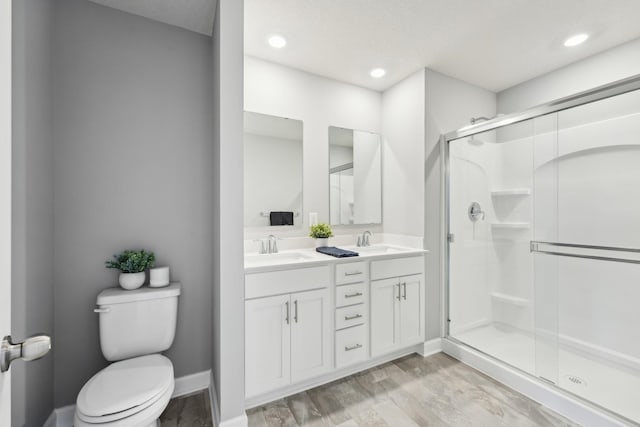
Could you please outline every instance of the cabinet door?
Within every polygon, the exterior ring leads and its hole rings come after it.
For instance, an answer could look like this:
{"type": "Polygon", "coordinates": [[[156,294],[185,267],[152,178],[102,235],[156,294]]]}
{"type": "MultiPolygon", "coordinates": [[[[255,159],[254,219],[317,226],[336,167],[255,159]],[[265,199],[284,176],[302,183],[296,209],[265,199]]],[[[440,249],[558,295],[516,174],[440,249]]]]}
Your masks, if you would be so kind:
{"type": "Polygon", "coordinates": [[[291,294],[291,377],[294,382],[319,375],[330,370],[332,365],[331,336],[331,311],[329,305],[329,289],[320,290],[291,294]]]}
{"type": "Polygon", "coordinates": [[[245,302],[245,391],[246,397],[254,396],[289,384],[291,379],[290,370],[290,299],[289,295],[253,299],[245,302]]]}
{"type": "Polygon", "coordinates": [[[370,317],[371,333],[371,350],[372,356],[377,356],[386,353],[395,349],[400,345],[399,332],[399,292],[398,279],[386,279],[386,280],[371,281],[371,313],[370,317]]]}
{"type": "Polygon", "coordinates": [[[424,321],[423,298],[424,300],[423,280],[422,275],[415,275],[413,276],[407,276],[399,278],[401,291],[400,310],[400,340],[402,345],[408,345],[424,341],[423,335],[424,321]]]}

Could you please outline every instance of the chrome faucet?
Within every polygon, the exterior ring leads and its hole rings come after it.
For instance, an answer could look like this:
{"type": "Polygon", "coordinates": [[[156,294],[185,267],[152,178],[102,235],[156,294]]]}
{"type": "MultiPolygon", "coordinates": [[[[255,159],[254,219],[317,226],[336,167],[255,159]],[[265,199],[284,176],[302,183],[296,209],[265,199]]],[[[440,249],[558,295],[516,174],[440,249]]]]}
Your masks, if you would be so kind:
{"type": "Polygon", "coordinates": [[[268,238],[268,253],[271,254],[278,253],[277,240],[279,239],[274,235],[269,235],[268,238]]]}
{"type": "Polygon", "coordinates": [[[365,247],[370,246],[370,237],[372,237],[372,233],[368,230],[367,230],[361,235],[363,236],[358,236],[357,242],[357,246],[360,247],[365,247]]]}

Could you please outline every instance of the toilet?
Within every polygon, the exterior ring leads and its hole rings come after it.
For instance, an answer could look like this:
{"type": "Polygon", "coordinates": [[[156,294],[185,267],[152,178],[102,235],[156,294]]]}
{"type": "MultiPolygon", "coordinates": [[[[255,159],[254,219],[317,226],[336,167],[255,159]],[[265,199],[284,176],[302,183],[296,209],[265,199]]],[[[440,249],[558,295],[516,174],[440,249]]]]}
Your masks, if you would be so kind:
{"type": "Polygon", "coordinates": [[[77,398],[74,422],[74,427],[159,427],[159,417],[168,404],[174,389],[174,373],[171,361],[159,353],[170,348],[175,336],[178,300],[181,290],[180,284],[175,283],[163,288],[144,287],[133,291],[120,288],[110,288],[103,291],[97,296],[97,307],[94,311],[99,314],[99,324],[100,344],[103,355],[111,364],[94,375],[82,388],[77,398]]]}

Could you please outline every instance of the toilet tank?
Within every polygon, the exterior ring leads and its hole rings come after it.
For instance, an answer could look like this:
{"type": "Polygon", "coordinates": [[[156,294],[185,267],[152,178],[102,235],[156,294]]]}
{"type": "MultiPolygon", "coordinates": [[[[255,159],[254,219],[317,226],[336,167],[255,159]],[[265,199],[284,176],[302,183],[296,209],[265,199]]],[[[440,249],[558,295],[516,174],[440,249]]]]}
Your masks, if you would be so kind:
{"type": "Polygon", "coordinates": [[[103,291],[97,297],[97,307],[95,311],[99,313],[99,330],[101,350],[105,358],[109,361],[115,361],[162,352],[170,348],[174,340],[177,320],[178,298],[181,292],[181,284],[173,283],[168,286],[160,288],[143,287],[135,290],[125,290],[121,288],[110,288],[103,291]]]}

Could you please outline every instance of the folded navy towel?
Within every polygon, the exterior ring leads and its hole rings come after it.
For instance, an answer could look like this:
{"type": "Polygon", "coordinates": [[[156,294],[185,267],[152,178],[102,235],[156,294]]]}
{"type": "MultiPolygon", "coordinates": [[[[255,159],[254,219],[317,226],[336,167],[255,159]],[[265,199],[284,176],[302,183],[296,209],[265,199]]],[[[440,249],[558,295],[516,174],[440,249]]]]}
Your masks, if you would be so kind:
{"type": "Polygon", "coordinates": [[[315,249],[317,252],[339,258],[359,256],[357,252],[346,250],[335,247],[319,247],[315,249]]]}

